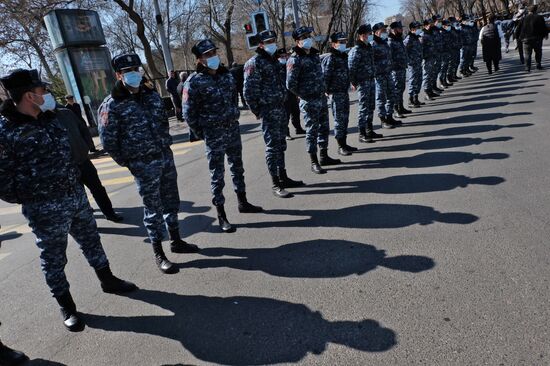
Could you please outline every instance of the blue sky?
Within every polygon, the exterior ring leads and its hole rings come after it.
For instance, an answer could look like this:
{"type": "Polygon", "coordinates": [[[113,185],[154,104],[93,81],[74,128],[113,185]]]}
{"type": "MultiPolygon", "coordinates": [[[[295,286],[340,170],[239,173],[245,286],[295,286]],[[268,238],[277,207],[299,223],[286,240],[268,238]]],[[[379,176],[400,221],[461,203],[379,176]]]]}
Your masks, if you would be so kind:
{"type": "Polygon", "coordinates": [[[384,19],[388,17],[396,14],[399,13],[400,5],[400,1],[398,0],[383,0],[379,2],[378,1],[376,19],[379,21],[383,21],[384,19]]]}

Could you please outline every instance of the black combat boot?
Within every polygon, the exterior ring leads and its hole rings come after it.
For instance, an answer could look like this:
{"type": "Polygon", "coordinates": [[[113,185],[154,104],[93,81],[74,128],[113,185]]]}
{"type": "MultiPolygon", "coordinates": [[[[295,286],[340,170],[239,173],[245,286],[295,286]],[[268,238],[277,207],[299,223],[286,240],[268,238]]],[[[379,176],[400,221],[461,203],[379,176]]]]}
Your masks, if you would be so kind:
{"type": "Polygon", "coordinates": [[[311,167],[311,171],[315,173],[316,174],[325,174],[326,172],[326,170],[325,170],[320,166],[317,155],[316,153],[310,153],[311,167]]]}
{"type": "Polygon", "coordinates": [[[344,145],[346,146],[348,150],[352,152],[352,153],[358,151],[358,148],[351,146],[347,144],[347,137],[348,136],[344,137],[343,142],[344,140],[344,145]]]}
{"type": "Polygon", "coordinates": [[[387,118],[388,117],[380,116],[379,118],[381,122],[382,126],[382,128],[389,129],[395,128],[395,126],[390,123],[387,118]]]}
{"type": "Polygon", "coordinates": [[[428,101],[433,101],[438,96],[430,90],[426,91],[425,92],[425,99],[428,101]]]}
{"type": "Polygon", "coordinates": [[[411,108],[417,108],[420,106],[416,104],[413,96],[410,96],[408,102],[408,106],[411,108]]]}
{"type": "Polygon", "coordinates": [[[338,150],[338,154],[342,155],[343,156],[348,156],[352,155],[352,151],[348,149],[343,138],[339,138],[341,139],[337,139],[338,146],[339,146],[338,150]]]}
{"type": "Polygon", "coordinates": [[[404,105],[403,101],[400,101],[399,106],[401,110],[401,113],[404,114],[409,114],[413,113],[412,111],[405,108],[404,105]]]}
{"type": "Polygon", "coordinates": [[[337,165],[341,163],[341,160],[331,158],[328,154],[328,150],[326,149],[320,149],[320,163],[322,166],[333,165],[337,165]]]}
{"type": "Polygon", "coordinates": [[[456,72],[453,76],[453,78],[457,81],[461,80],[462,78],[458,76],[458,75],[456,72]]]}
{"type": "Polygon", "coordinates": [[[120,215],[113,211],[113,212],[110,213],[105,215],[105,219],[117,223],[121,222],[124,220],[123,216],[120,215]]]}
{"type": "Polygon", "coordinates": [[[251,204],[247,201],[246,192],[235,192],[237,193],[238,203],[238,209],[240,213],[258,213],[263,212],[263,208],[259,206],[256,206],[251,204]]]}
{"type": "Polygon", "coordinates": [[[272,176],[272,184],[273,182],[272,188],[273,195],[280,198],[288,198],[292,197],[291,193],[290,193],[284,189],[283,185],[278,176],[272,176]]]}
{"type": "Polygon", "coordinates": [[[81,331],[85,328],[85,324],[77,312],[75,304],[71,295],[69,291],[66,291],[65,293],[59,296],[54,296],[60,306],[60,310],[63,320],[64,325],[69,331],[73,332],[77,332],[81,331]]]}
{"type": "Polygon", "coordinates": [[[160,271],[166,274],[174,274],[180,271],[172,262],[170,262],[167,258],[163,250],[161,241],[153,242],[152,245],[156,264],[160,271]]]}
{"type": "Polygon", "coordinates": [[[302,135],[306,134],[306,132],[303,128],[299,127],[301,128],[296,128],[295,130],[295,134],[298,135],[302,135]]]}
{"type": "Polygon", "coordinates": [[[106,293],[120,294],[129,292],[133,291],[137,289],[136,285],[130,282],[122,280],[114,276],[109,266],[99,269],[95,270],[96,274],[100,281],[102,290],[106,293]]]}
{"type": "Polygon", "coordinates": [[[417,95],[415,95],[414,98],[414,102],[417,107],[420,107],[426,104],[427,103],[422,102],[419,100],[419,96],[417,95]]]}
{"type": "Polygon", "coordinates": [[[402,125],[402,121],[394,119],[393,115],[389,115],[387,118],[387,122],[393,125],[394,126],[398,126],[402,125]]]}
{"type": "Polygon", "coordinates": [[[297,181],[290,178],[289,178],[285,169],[283,169],[279,171],[279,179],[282,184],[283,188],[293,188],[302,187],[306,184],[302,181],[297,181]]]}
{"type": "Polygon", "coordinates": [[[406,116],[402,112],[399,106],[400,105],[396,105],[394,108],[394,112],[397,117],[400,118],[406,118],[406,116]]]}
{"type": "Polygon", "coordinates": [[[373,131],[375,130],[371,129],[367,131],[366,135],[367,137],[373,139],[382,138],[385,137],[381,134],[375,132],[373,131]]]}
{"type": "Polygon", "coordinates": [[[171,240],[170,246],[171,252],[176,253],[196,253],[200,251],[199,247],[193,244],[190,244],[181,239],[180,233],[178,228],[173,229],[169,229],[170,240],[171,240]]]}
{"type": "Polygon", "coordinates": [[[446,80],[447,84],[449,84],[449,86],[453,86],[456,81],[449,76],[446,80]]]}
{"type": "Polygon", "coordinates": [[[22,365],[30,359],[23,353],[10,348],[5,345],[0,341],[0,365],[4,366],[15,366],[22,365]]]}
{"type": "Polygon", "coordinates": [[[433,87],[433,92],[436,92],[441,94],[441,92],[442,94],[444,90],[439,88],[436,86],[433,87]]]}
{"type": "Polygon", "coordinates": [[[220,227],[221,230],[225,233],[230,233],[235,232],[235,228],[230,224],[228,220],[224,209],[224,205],[216,205],[217,215],[220,227]]]}
{"type": "Polygon", "coordinates": [[[364,143],[374,143],[374,140],[370,137],[368,137],[367,133],[365,128],[360,128],[359,131],[359,142],[364,143]]]}

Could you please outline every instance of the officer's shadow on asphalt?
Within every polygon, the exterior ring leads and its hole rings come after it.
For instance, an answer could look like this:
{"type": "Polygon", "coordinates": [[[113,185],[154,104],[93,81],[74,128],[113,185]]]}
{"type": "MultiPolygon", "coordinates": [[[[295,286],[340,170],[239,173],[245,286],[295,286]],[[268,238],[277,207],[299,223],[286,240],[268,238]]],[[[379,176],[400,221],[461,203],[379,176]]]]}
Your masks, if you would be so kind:
{"type": "MultiPolygon", "coordinates": [[[[117,224],[112,224],[108,227],[103,227],[100,219],[98,222],[98,230],[100,234],[105,234],[140,237],[145,238],[143,242],[150,242],[147,238],[147,233],[143,224],[143,206],[137,206],[139,207],[119,208],[115,207],[115,211],[119,213],[124,217],[124,222],[117,224]]],[[[182,238],[188,237],[200,232],[209,231],[215,219],[209,216],[201,214],[210,211],[211,207],[203,206],[194,206],[194,203],[189,201],[180,201],[180,214],[186,215],[184,219],[180,221],[180,231],[182,238]]],[[[96,219],[102,218],[102,214],[97,214],[96,219]]]]}
{"type": "Polygon", "coordinates": [[[171,316],[143,316],[125,317],[84,314],[86,322],[89,327],[108,331],[136,333],[154,335],[178,341],[182,344],[185,350],[201,361],[227,365],[260,365],[281,363],[298,362],[310,353],[318,355],[325,351],[328,343],[340,344],[363,352],[381,352],[389,350],[397,344],[396,332],[371,319],[356,321],[333,321],[325,319],[321,313],[301,304],[268,298],[243,296],[227,297],[214,297],[195,295],[183,295],[158,291],[142,289],[128,295],[129,298],[158,306],[171,312],[171,316]]]}
{"type": "Polygon", "coordinates": [[[34,359],[24,363],[24,366],[67,366],[67,365],[53,361],[46,360],[42,359],[34,359]]]}
{"type": "Polygon", "coordinates": [[[8,241],[11,240],[18,238],[22,236],[22,234],[14,231],[9,231],[11,232],[7,232],[0,235],[0,247],[2,246],[2,242],[8,241]]]}
{"type": "Polygon", "coordinates": [[[275,248],[266,248],[238,249],[218,247],[202,249],[200,255],[211,258],[194,260],[186,263],[180,264],[180,268],[229,268],[248,271],[260,271],[274,276],[292,278],[335,278],[353,275],[362,275],[379,267],[406,272],[416,273],[432,269],[435,265],[434,259],[428,257],[412,255],[403,255],[392,257],[386,256],[385,250],[380,250],[371,245],[343,240],[333,240],[320,239],[282,245],[275,248]],[[234,257],[232,258],[217,258],[219,257],[234,257]]]}

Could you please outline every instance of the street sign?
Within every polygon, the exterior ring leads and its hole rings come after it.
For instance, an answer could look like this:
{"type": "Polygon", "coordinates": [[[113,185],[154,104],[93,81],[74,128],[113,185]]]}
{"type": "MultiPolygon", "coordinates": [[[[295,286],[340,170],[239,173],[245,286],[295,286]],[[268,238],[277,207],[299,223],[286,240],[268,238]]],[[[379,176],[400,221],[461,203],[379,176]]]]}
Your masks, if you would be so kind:
{"type": "MultiPolygon", "coordinates": [[[[269,24],[267,13],[263,10],[259,10],[250,14],[251,20],[250,24],[252,29],[250,30],[253,31],[249,33],[249,29],[245,28],[246,36],[247,47],[249,50],[253,50],[257,48],[259,42],[256,35],[261,32],[270,29],[269,24]]],[[[256,0],[260,4],[262,0],[256,0]]]]}

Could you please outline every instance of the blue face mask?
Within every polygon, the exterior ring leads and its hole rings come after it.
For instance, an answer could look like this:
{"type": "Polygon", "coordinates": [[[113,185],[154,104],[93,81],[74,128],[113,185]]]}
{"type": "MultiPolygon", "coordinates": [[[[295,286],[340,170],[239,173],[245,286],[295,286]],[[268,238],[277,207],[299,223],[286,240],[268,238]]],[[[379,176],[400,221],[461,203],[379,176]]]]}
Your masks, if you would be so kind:
{"type": "Polygon", "coordinates": [[[124,84],[128,86],[133,88],[137,88],[139,87],[142,80],[142,76],[139,72],[135,71],[131,71],[123,74],[123,80],[124,84]]]}
{"type": "Polygon", "coordinates": [[[302,41],[302,48],[309,50],[313,45],[313,40],[311,38],[307,38],[302,41]]]}
{"type": "Polygon", "coordinates": [[[206,59],[207,63],[207,67],[212,70],[217,70],[220,64],[220,60],[219,56],[215,55],[206,59]]]}
{"type": "Polygon", "coordinates": [[[388,33],[381,33],[380,37],[383,41],[384,40],[388,39],[388,33]]]}
{"type": "Polygon", "coordinates": [[[423,31],[421,29],[417,29],[416,31],[415,29],[415,33],[417,36],[421,36],[423,35],[423,31]]]}
{"type": "Polygon", "coordinates": [[[368,36],[368,41],[369,43],[373,41],[374,40],[374,36],[372,34],[368,36]]]}
{"type": "Polygon", "coordinates": [[[444,29],[448,32],[450,32],[452,28],[450,27],[444,29]]]}
{"type": "Polygon", "coordinates": [[[439,29],[441,29],[442,28],[442,24],[438,24],[435,26],[439,29]]]}
{"type": "Polygon", "coordinates": [[[277,45],[275,44],[266,44],[265,46],[264,44],[264,49],[268,54],[272,55],[276,52],[277,48],[277,45]]]}

